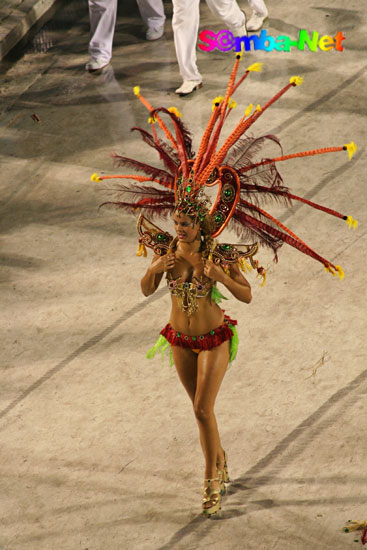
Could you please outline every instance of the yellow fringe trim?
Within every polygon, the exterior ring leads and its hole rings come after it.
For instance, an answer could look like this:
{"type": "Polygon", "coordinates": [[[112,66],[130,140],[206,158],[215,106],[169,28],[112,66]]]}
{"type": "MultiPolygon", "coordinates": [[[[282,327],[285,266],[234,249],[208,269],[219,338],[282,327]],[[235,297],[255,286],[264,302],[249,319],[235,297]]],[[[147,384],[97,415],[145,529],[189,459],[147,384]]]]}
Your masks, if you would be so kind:
{"type": "Polygon", "coordinates": [[[242,258],[238,260],[239,268],[245,273],[252,271],[252,266],[243,258],[242,258]]]}
{"type": "Polygon", "coordinates": [[[92,182],[100,182],[101,180],[101,178],[96,174],[98,173],[93,173],[90,178],[92,182]]]}
{"type": "Polygon", "coordinates": [[[351,159],[357,150],[357,148],[356,144],[352,141],[348,144],[344,144],[344,146],[346,149],[348,153],[349,160],[351,160],[351,159]]]}
{"type": "Polygon", "coordinates": [[[147,255],[147,251],[145,245],[143,243],[139,243],[138,248],[136,255],[137,256],[142,256],[146,257],[147,255]]]}
{"type": "Polygon", "coordinates": [[[134,94],[138,97],[139,97],[140,93],[140,86],[135,86],[133,89],[134,94]]]}
{"type": "Polygon", "coordinates": [[[260,72],[262,69],[263,63],[254,63],[250,66],[245,70],[249,72],[253,71],[256,72],[260,72]]]}
{"type": "Polygon", "coordinates": [[[290,78],[289,82],[292,84],[298,85],[297,86],[302,84],[304,80],[303,77],[295,76],[294,76],[290,78]]]}
{"type": "Polygon", "coordinates": [[[168,108],[168,111],[174,114],[179,118],[183,117],[182,116],[182,115],[178,110],[176,107],[172,107],[168,108]]]}
{"type": "Polygon", "coordinates": [[[344,221],[347,223],[349,230],[350,228],[351,230],[352,226],[354,231],[358,226],[358,221],[356,220],[351,216],[347,216],[346,220],[344,221]]]}
{"type": "Polygon", "coordinates": [[[266,282],[266,273],[265,268],[262,273],[258,273],[257,276],[258,277],[262,277],[262,281],[260,285],[262,287],[264,287],[266,282]]]}

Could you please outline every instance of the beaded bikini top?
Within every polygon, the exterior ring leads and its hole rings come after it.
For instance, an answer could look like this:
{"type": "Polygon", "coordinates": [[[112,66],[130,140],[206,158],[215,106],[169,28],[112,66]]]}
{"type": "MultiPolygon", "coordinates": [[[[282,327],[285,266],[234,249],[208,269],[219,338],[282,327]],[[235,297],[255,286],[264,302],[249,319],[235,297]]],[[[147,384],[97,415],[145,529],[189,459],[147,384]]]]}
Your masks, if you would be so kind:
{"type": "Polygon", "coordinates": [[[203,281],[202,278],[193,277],[192,282],[183,281],[179,282],[182,277],[173,278],[170,274],[167,274],[167,284],[171,295],[176,296],[178,300],[179,308],[189,316],[198,310],[197,298],[205,298],[211,291],[213,287],[213,283],[210,281],[203,281]]]}
{"type": "MultiPolygon", "coordinates": [[[[246,273],[252,269],[256,269],[264,284],[266,276],[265,271],[254,258],[258,248],[258,242],[251,245],[239,244],[219,243],[215,240],[208,259],[220,267],[227,273],[229,273],[229,265],[238,263],[240,269],[246,273]]],[[[178,298],[179,308],[190,316],[198,309],[197,298],[201,298],[207,296],[211,290],[219,298],[219,294],[223,298],[218,291],[212,281],[204,281],[195,277],[191,282],[180,281],[181,277],[175,278],[167,274],[167,282],[170,293],[178,298]]],[[[176,240],[170,233],[164,231],[140,214],[137,223],[137,227],[141,243],[153,250],[155,254],[161,256],[166,254],[174,249],[176,240]]]]}

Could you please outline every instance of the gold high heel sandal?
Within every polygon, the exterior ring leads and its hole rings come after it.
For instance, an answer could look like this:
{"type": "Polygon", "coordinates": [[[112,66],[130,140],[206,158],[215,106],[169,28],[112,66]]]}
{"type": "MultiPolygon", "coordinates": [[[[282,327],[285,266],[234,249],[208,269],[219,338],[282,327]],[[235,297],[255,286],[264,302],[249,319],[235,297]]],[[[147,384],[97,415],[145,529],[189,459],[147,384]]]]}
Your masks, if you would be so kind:
{"type": "Polygon", "coordinates": [[[222,470],[218,470],[218,472],[220,472],[223,484],[224,483],[229,483],[230,481],[228,470],[228,466],[227,462],[228,456],[226,452],[224,450],[224,461],[223,468],[222,470]]]}
{"type": "Polygon", "coordinates": [[[202,501],[203,511],[203,515],[209,517],[215,514],[221,515],[221,499],[222,491],[221,487],[222,483],[222,479],[219,477],[215,477],[217,478],[205,479],[204,495],[202,501]],[[213,481],[217,481],[221,486],[217,489],[212,489],[210,486],[213,481]],[[205,504],[209,502],[213,504],[209,508],[204,508],[205,504]]]}

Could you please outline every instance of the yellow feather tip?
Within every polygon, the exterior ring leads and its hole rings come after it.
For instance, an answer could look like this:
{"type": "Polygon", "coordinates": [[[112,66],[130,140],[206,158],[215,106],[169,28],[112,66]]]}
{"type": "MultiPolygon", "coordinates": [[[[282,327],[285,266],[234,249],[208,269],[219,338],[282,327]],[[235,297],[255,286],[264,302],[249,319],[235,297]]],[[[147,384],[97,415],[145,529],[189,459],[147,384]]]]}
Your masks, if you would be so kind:
{"type": "Polygon", "coordinates": [[[248,116],[249,116],[253,108],[253,104],[251,104],[246,108],[245,113],[246,118],[248,116]]]}
{"type": "Polygon", "coordinates": [[[340,280],[343,280],[345,276],[342,268],[340,265],[336,265],[335,268],[333,266],[329,265],[324,267],[327,272],[329,272],[334,276],[338,275],[340,280]]]}
{"type": "Polygon", "coordinates": [[[176,107],[172,107],[168,108],[168,111],[174,114],[179,118],[183,117],[182,116],[182,115],[178,110],[176,107]]]}
{"type": "Polygon", "coordinates": [[[344,272],[341,266],[340,265],[336,265],[335,268],[339,277],[340,280],[343,280],[345,276],[344,273],[344,272]]]}
{"type": "Polygon", "coordinates": [[[262,111],[262,109],[259,103],[256,107],[255,111],[262,111]]]}
{"type": "Polygon", "coordinates": [[[257,274],[257,277],[261,277],[262,278],[262,282],[260,284],[261,287],[264,287],[266,282],[266,271],[264,268],[262,272],[257,274]]]}
{"type": "Polygon", "coordinates": [[[237,102],[231,98],[229,98],[228,107],[229,109],[233,109],[237,107],[237,102]]]}
{"type": "Polygon", "coordinates": [[[142,256],[146,257],[147,255],[147,251],[145,245],[143,243],[139,243],[138,248],[138,252],[137,250],[136,256],[142,256]]]}
{"type": "Polygon", "coordinates": [[[349,229],[351,229],[353,226],[353,230],[357,229],[358,225],[358,221],[356,220],[351,216],[347,216],[347,219],[346,217],[345,221],[347,224],[349,229]]]}
{"type": "Polygon", "coordinates": [[[289,82],[292,84],[298,85],[297,86],[302,84],[304,80],[303,77],[296,76],[292,76],[294,77],[291,77],[289,82]]]}
{"type": "Polygon", "coordinates": [[[216,107],[216,104],[219,105],[223,102],[223,96],[216,96],[212,101],[212,111],[214,111],[216,107]]]}
{"type": "Polygon", "coordinates": [[[135,86],[133,89],[134,94],[139,97],[140,93],[140,86],[135,86]]]}
{"type": "Polygon", "coordinates": [[[96,174],[98,173],[93,173],[90,178],[92,182],[100,182],[101,180],[101,178],[96,174]]]}
{"type": "Polygon", "coordinates": [[[347,150],[349,159],[350,161],[351,159],[357,150],[357,148],[356,144],[352,141],[348,144],[344,144],[344,148],[347,150]]]}
{"type": "Polygon", "coordinates": [[[150,116],[148,119],[148,123],[151,124],[157,123],[156,122],[156,118],[154,116],[150,116]]]}
{"type": "Polygon", "coordinates": [[[246,70],[248,72],[252,72],[250,71],[256,72],[260,72],[262,69],[263,63],[253,63],[253,64],[249,66],[246,70]]]}
{"type": "Polygon", "coordinates": [[[334,276],[335,276],[335,272],[334,271],[330,265],[326,266],[323,268],[328,272],[332,274],[334,276]]]}

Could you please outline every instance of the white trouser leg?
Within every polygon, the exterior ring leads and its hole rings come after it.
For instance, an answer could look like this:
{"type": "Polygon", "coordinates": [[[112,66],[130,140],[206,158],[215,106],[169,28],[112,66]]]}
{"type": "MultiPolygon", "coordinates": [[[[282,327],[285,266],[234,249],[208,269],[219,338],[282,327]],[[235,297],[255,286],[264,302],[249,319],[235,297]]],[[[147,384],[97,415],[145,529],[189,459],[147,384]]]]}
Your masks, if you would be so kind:
{"type": "Polygon", "coordinates": [[[209,8],[214,15],[215,15],[225,23],[226,27],[232,30],[235,30],[241,27],[245,24],[245,16],[237,4],[236,0],[206,0],[209,8]]]}
{"type": "Polygon", "coordinates": [[[254,12],[259,15],[263,17],[267,17],[268,13],[264,0],[248,0],[250,6],[253,11],[254,12]]]}
{"type": "Polygon", "coordinates": [[[196,62],[196,45],[198,36],[199,18],[199,0],[173,0],[173,9],[172,26],[174,34],[174,40],[176,52],[180,73],[183,80],[202,81],[202,77],[198,70],[196,62]]]}
{"type": "Polygon", "coordinates": [[[146,26],[150,28],[157,28],[163,26],[165,19],[163,0],[137,0],[138,7],[142,18],[146,26]]]}
{"type": "Polygon", "coordinates": [[[116,20],[117,10],[117,0],[88,0],[91,32],[91,39],[89,43],[89,53],[91,57],[100,59],[108,62],[112,56],[112,46],[116,20]]]}

